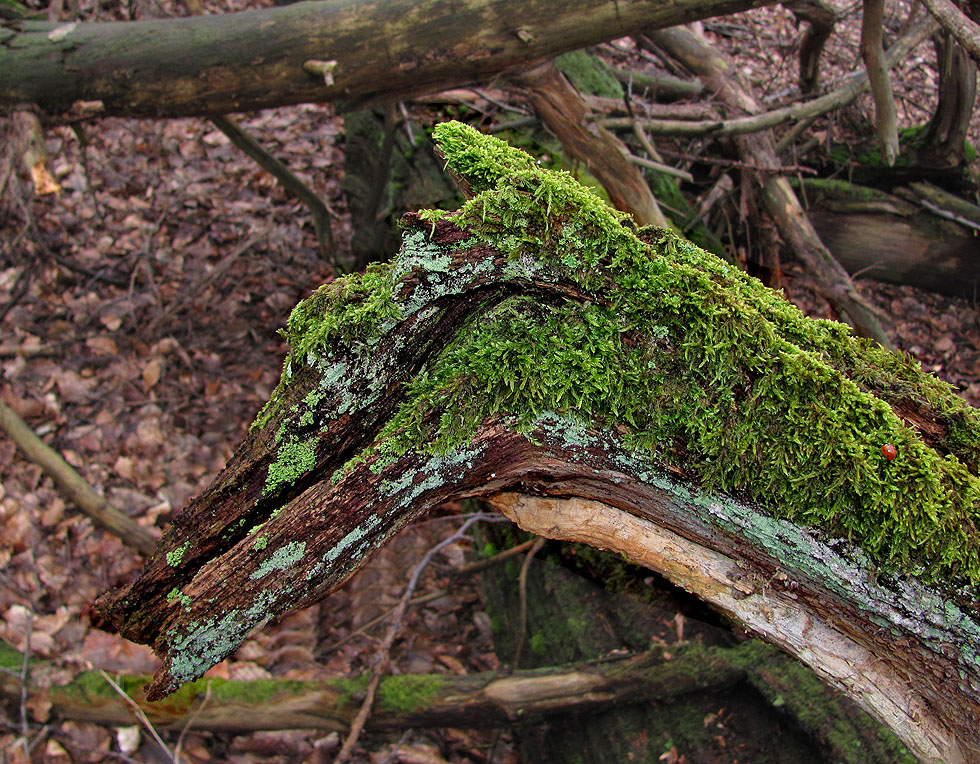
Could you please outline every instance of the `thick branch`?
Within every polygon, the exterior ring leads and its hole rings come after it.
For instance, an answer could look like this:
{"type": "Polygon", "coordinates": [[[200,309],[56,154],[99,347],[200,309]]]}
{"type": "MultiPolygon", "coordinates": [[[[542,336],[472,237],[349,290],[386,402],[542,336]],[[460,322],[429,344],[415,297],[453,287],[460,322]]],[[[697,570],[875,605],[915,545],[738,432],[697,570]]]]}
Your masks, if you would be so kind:
{"type": "Polygon", "coordinates": [[[922,0],[924,4],[945,29],[957,39],[976,61],[980,62],[980,26],[962,11],[950,0],[922,0]]]}
{"type": "Polygon", "coordinates": [[[488,80],[510,68],[650,28],[657,28],[767,4],[770,0],[691,0],[659,2],[601,0],[589,5],[520,0],[419,4],[410,0],[325,0],[224,15],[134,22],[52,24],[32,21],[5,22],[0,30],[0,112],[35,104],[50,119],[76,119],[105,115],[168,117],[223,114],[298,103],[341,101],[350,108],[488,80]]]}
{"type": "Polygon", "coordinates": [[[876,111],[876,129],[883,158],[888,166],[894,165],[899,150],[896,111],[889,77],[883,61],[883,36],[884,0],[865,0],[861,34],[861,53],[867,70],[876,111]]]}

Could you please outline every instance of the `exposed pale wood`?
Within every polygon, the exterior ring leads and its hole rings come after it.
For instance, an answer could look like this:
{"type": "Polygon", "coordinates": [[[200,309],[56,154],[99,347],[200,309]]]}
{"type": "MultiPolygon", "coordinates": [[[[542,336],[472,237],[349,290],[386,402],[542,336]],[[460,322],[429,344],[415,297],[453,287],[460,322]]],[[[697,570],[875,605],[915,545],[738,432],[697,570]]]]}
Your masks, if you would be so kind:
{"type": "MultiPolygon", "coordinates": [[[[743,647],[707,649],[695,644],[673,648],[667,659],[659,647],[644,654],[513,673],[435,674],[386,677],[381,680],[380,700],[366,721],[366,729],[376,731],[424,727],[495,728],[518,722],[531,723],[559,714],[594,712],[627,704],[669,699],[685,693],[730,685],[746,677],[745,663],[760,647],[749,643],[743,647]],[[383,698],[407,692],[418,699],[411,710],[389,706],[383,698]]],[[[359,704],[351,699],[351,689],[360,679],[214,681],[209,702],[200,705],[210,683],[205,677],[178,698],[158,703],[148,702],[136,691],[133,697],[157,729],[181,728],[192,719],[194,730],[237,733],[298,728],[341,732],[347,730],[359,704]]],[[[64,684],[30,688],[31,706],[50,706],[50,714],[60,718],[122,727],[135,723],[133,708],[93,671],[64,684]]],[[[20,686],[17,678],[0,672],[0,697],[20,699],[20,686]]],[[[50,667],[35,665],[34,672],[40,682],[50,667]]],[[[126,677],[129,686],[141,678],[126,677]]]]}
{"type": "Polygon", "coordinates": [[[753,633],[797,656],[889,725],[905,741],[915,740],[914,749],[926,760],[951,764],[967,761],[966,755],[924,699],[915,695],[899,666],[890,666],[876,652],[847,633],[832,617],[794,592],[787,591],[786,582],[796,580],[778,572],[770,582],[752,581],[739,557],[714,550],[639,516],[593,501],[502,494],[488,500],[524,530],[560,540],[581,542],[625,554],[630,560],[663,574],[671,581],[721,610],[753,633]]]}
{"type": "Polygon", "coordinates": [[[955,478],[939,477],[942,495],[956,495],[962,483],[966,505],[948,503],[950,516],[923,519],[926,533],[904,554],[918,565],[932,565],[964,535],[958,554],[973,554],[979,419],[958,397],[897,357],[853,340],[841,327],[810,323],[755,283],[662,230],[626,227],[565,176],[546,176],[532,161],[459,124],[445,127],[459,143],[447,157],[475,197],[471,216],[406,215],[402,252],[392,266],[326,288],[293,315],[297,351],[288,364],[285,384],[222,473],[177,519],[137,581],[101,599],[93,609],[132,640],[151,644],[164,661],[146,695],[158,700],[233,652],[253,628],[319,600],[354,574],[378,548],[430,507],[451,499],[510,493],[601,503],[618,511],[619,526],[571,508],[568,525],[560,512],[540,522],[541,534],[561,537],[585,522],[614,529],[594,542],[634,554],[630,544],[642,540],[664,571],[832,679],[890,726],[923,761],[972,762],[980,760],[980,661],[972,647],[979,639],[976,585],[880,569],[845,537],[871,513],[900,535],[906,515],[887,512],[863,494],[886,466],[867,418],[883,416],[905,455],[883,479],[901,498],[938,484],[916,470],[956,468],[955,478]],[[664,321],[622,340],[630,352],[656,346],[653,363],[628,372],[652,388],[648,401],[734,401],[722,416],[718,452],[686,428],[711,426],[695,416],[653,450],[637,449],[630,436],[635,409],[610,422],[584,403],[552,397],[546,386],[564,378],[579,389],[578,363],[603,377],[627,356],[603,351],[604,331],[624,329],[597,318],[620,298],[629,309],[643,295],[630,321],[664,321]],[[453,377],[455,352],[475,353],[502,369],[524,339],[469,345],[481,326],[504,332],[518,316],[528,319],[528,353],[519,378],[486,385],[470,367],[453,377]],[[538,381],[537,370],[552,368],[547,333],[557,335],[554,320],[582,328],[573,366],[558,365],[562,376],[538,381]],[[750,465],[782,470],[790,484],[775,507],[767,504],[757,474],[750,465]],[[462,412],[476,412],[456,443],[441,450],[424,445],[462,412]],[[702,469],[740,464],[726,495],[698,483],[702,469]],[[558,252],[537,232],[581,232],[590,219],[606,222],[588,242],[568,237],[558,252]],[[805,526],[782,518],[821,514],[824,483],[843,514],[805,526]],[[585,274],[566,263],[608,240],[619,241],[585,274]],[[438,398],[411,398],[430,375],[444,373],[452,382],[438,398]],[[833,460],[815,472],[812,459],[828,445],[856,461],[833,460]],[[322,338],[323,319],[342,321],[327,345],[304,345],[305,337],[322,338]],[[657,273],[663,294],[642,288],[646,271],[657,273]],[[524,395],[547,396],[520,420],[524,395]],[[855,413],[833,404],[848,389],[855,413]],[[423,438],[398,449],[395,432],[423,438]],[[792,490],[807,491],[806,507],[793,506],[792,490]],[[371,310],[390,305],[389,317],[370,322],[371,310]],[[809,431],[792,418],[802,406],[809,431]],[[760,505],[735,496],[745,487],[760,505]],[[460,409],[443,400],[459,391],[460,409]],[[727,331],[733,342],[709,347],[727,331]],[[413,411],[408,425],[395,412],[413,411]],[[818,373],[803,382],[797,370],[818,373]],[[744,437],[730,452],[728,438],[744,437]],[[490,204],[511,199],[516,208],[490,204]]]}

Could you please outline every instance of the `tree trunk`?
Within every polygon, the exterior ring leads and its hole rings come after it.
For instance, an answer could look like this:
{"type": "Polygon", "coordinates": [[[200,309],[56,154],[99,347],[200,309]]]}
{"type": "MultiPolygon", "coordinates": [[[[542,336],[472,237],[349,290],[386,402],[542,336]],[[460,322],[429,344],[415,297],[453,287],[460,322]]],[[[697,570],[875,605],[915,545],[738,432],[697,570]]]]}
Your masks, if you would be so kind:
{"type": "Polygon", "coordinates": [[[759,283],[663,229],[638,230],[566,175],[544,172],[530,157],[457,122],[437,126],[435,136],[449,168],[473,196],[459,212],[406,215],[403,249],[396,261],[326,285],[294,309],[287,334],[292,346],[279,387],[228,466],[176,521],[136,582],[99,600],[95,609],[130,639],[151,644],[164,660],[146,696],[160,699],[234,651],[253,628],[321,598],[346,580],[387,540],[431,506],[452,497],[496,496],[502,509],[541,535],[582,540],[623,553],[668,577],[814,668],[884,722],[925,762],[980,761],[980,660],[974,648],[978,640],[980,416],[945,386],[902,356],[853,338],[841,324],[809,320],[759,283]]]}
{"type": "Polygon", "coordinates": [[[52,121],[102,116],[173,117],[224,114],[299,103],[341,101],[348,109],[491,79],[505,70],[649,28],[657,28],[764,5],[772,0],[682,0],[678,2],[593,0],[589,3],[502,0],[429,3],[423,9],[413,0],[327,0],[223,15],[133,22],[57,24],[22,20],[3,22],[0,31],[0,112],[35,105],[52,121]]]}

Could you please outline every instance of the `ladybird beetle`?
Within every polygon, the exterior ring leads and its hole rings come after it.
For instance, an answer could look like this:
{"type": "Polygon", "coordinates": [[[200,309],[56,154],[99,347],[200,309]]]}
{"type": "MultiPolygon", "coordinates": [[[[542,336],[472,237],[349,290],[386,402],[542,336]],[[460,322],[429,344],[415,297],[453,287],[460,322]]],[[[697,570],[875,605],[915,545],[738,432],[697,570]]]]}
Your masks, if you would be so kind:
{"type": "Polygon", "coordinates": [[[897,457],[898,449],[893,444],[887,443],[882,446],[881,451],[882,455],[888,460],[893,460],[897,457]]]}

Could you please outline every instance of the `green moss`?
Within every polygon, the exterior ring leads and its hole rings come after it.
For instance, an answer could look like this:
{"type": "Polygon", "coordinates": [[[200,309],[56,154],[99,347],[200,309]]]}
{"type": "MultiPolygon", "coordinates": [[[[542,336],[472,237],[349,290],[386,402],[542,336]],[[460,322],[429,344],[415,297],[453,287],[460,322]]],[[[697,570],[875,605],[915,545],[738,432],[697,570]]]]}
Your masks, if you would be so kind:
{"type": "Polygon", "coordinates": [[[184,555],[190,546],[189,540],[179,547],[167,553],[167,561],[169,565],[175,567],[179,565],[184,555]]]}
{"type": "Polygon", "coordinates": [[[555,60],[556,66],[580,92],[592,95],[615,98],[622,98],[623,90],[618,80],[606,63],[593,52],[585,50],[578,50],[558,56],[555,60]]]}
{"type": "Polygon", "coordinates": [[[0,641],[0,668],[11,669],[20,669],[23,662],[23,655],[5,642],[0,641]]]}
{"type": "Polygon", "coordinates": [[[546,635],[540,632],[533,634],[529,641],[529,646],[534,655],[543,656],[548,653],[548,640],[546,635]]]}
{"type": "Polygon", "coordinates": [[[397,713],[403,713],[415,711],[429,704],[439,696],[445,686],[445,681],[436,675],[403,675],[401,676],[387,676],[381,682],[378,688],[378,699],[382,709],[397,713]]]}

